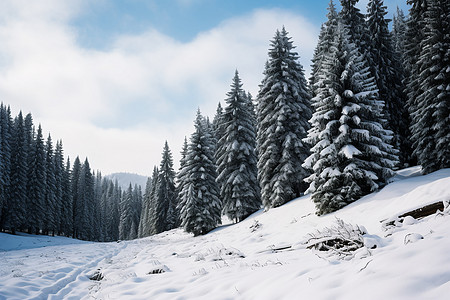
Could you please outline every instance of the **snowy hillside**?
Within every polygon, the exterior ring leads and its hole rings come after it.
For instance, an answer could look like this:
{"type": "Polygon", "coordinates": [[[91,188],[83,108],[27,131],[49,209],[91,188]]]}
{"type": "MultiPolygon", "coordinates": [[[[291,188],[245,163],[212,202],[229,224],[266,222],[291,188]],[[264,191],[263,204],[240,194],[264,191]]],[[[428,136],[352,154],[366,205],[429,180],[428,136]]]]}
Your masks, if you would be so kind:
{"type": "Polygon", "coordinates": [[[400,214],[439,201],[450,202],[450,168],[424,176],[418,176],[419,169],[412,168],[400,171],[395,181],[379,192],[369,195],[337,212],[319,217],[314,214],[314,206],[308,196],[297,199],[281,207],[264,212],[259,211],[239,224],[223,226],[204,236],[194,237],[178,229],[140,240],[106,243],[83,242],[59,237],[13,236],[0,233],[0,299],[213,299],[447,299],[450,287],[450,217],[448,210],[443,214],[434,214],[418,221],[408,216],[403,222],[389,227],[382,225],[400,214]],[[363,236],[365,246],[346,256],[333,253],[309,249],[305,243],[318,230],[337,224],[337,218],[353,225],[363,226],[369,232],[363,236]],[[88,279],[98,271],[104,277],[98,281],[88,279]]]}
{"type": "Polygon", "coordinates": [[[112,181],[116,181],[117,179],[118,184],[122,189],[124,191],[128,189],[130,182],[133,186],[136,184],[141,187],[142,191],[144,191],[148,177],[145,176],[132,173],[120,172],[122,173],[113,173],[106,176],[105,177],[112,180],[112,181]]]}

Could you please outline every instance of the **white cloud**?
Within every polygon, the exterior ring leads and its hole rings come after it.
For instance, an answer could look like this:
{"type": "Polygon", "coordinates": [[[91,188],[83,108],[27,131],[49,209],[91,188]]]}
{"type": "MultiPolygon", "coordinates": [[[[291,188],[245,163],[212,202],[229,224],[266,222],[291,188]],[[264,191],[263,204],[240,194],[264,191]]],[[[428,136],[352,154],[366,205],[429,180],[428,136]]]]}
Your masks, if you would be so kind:
{"type": "Polygon", "coordinates": [[[77,28],[70,26],[71,19],[82,11],[84,3],[77,1],[49,1],[31,4],[27,1],[3,1],[0,8],[0,99],[11,106],[15,114],[20,109],[33,114],[36,123],[42,123],[44,130],[51,132],[54,139],[62,137],[66,154],[88,156],[93,168],[102,170],[104,174],[117,171],[130,171],[149,175],[154,164],[159,163],[164,140],[168,140],[176,161],[185,135],[189,136],[197,107],[212,117],[218,101],[223,101],[236,68],[240,71],[245,88],[256,95],[269,45],[276,29],[286,25],[300,54],[303,66],[308,70],[318,30],[303,17],[283,10],[257,10],[250,14],[225,21],[215,28],[201,33],[193,40],[187,43],[181,43],[150,28],[142,34],[136,35],[118,36],[110,49],[102,50],[85,49],[77,43],[77,28]]]}

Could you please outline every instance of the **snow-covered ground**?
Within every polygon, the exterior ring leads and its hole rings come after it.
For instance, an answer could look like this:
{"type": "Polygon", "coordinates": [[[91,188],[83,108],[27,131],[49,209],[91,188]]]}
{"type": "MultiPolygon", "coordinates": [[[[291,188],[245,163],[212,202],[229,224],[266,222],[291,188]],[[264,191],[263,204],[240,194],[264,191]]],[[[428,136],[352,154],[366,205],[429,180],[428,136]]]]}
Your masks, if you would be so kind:
{"type": "Polygon", "coordinates": [[[419,169],[412,168],[400,171],[394,182],[379,192],[370,195],[335,213],[320,217],[314,215],[314,206],[308,197],[299,198],[281,207],[265,212],[259,211],[239,224],[222,226],[205,236],[194,237],[179,230],[174,230],[151,237],[137,240],[108,243],[83,242],[66,238],[24,235],[14,236],[0,233],[0,299],[294,299],[448,299],[450,292],[450,216],[436,214],[420,220],[406,219],[403,223],[386,230],[380,221],[392,218],[404,212],[438,201],[450,201],[450,169],[442,170],[426,176],[418,176],[419,169]],[[364,237],[368,247],[361,248],[348,260],[316,250],[307,249],[302,243],[308,234],[336,223],[336,217],[350,224],[364,226],[369,233],[364,237]],[[105,277],[98,282],[88,279],[98,270],[105,277]],[[368,249],[375,244],[376,249],[368,249]],[[274,249],[290,247],[282,250],[274,249]]]}

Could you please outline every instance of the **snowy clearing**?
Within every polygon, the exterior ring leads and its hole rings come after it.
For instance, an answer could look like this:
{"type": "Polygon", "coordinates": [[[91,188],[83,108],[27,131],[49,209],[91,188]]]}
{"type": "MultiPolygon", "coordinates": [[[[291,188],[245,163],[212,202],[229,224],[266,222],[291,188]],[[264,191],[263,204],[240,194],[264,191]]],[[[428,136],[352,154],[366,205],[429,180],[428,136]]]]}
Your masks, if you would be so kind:
{"type": "Polygon", "coordinates": [[[194,237],[178,229],[147,238],[137,240],[108,243],[85,242],[61,237],[22,235],[16,236],[0,233],[0,299],[298,299],[302,298],[323,299],[447,299],[450,288],[450,214],[436,214],[417,220],[408,217],[401,223],[384,230],[381,221],[430,203],[450,200],[450,168],[420,177],[418,167],[399,171],[393,183],[377,193],[371,194],[335,213],[319,217],[314,214],[314,206],[307,195],[267,212],[259,211],[239,224],[223,226],[204,236],[194,237]],[[350,224],[364,227],[368,232],[364,237],[365,246],[352,253],[351,259],[321,251],[309,249],[302,242],[308,234],[336,224],[336,217],[350,224]],[[103,278],[98,281],[88,279],[96,273],[102,273],[103,278]]]}

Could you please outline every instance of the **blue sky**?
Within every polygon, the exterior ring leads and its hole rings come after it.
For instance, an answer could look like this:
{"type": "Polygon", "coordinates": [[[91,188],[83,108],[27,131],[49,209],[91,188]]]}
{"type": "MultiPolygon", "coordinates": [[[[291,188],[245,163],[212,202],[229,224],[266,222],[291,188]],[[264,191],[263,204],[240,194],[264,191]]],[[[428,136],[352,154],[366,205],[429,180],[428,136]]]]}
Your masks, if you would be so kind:
{"type": "MultiPolygon", "coordinates": [[[[101,170],[104,174],[126,171],[150,176],[154,164],[159,164],[163,144],[167,138],[177,163],[184,136],[190,136],[193,129],[192,124],[197,107],[212,118],[218,102],[223,102],[235,69],[239,70],[245,89],[256,96],[270,41],[277,29],[286,26],[300,55],[300,61],[309,77],[310,62],[321,23],[325,20],[327,1],[285,0],[276,1],[196,0],[120,0],[112,1],[64,0],[0,0],[0,100],[10,105],[15,116],[19,110],[32,113],[36,123],[41,123],[46,132],[51,132],[54,139],[63,139],[66,155],[88,157],[93,168],[101,170]]],[[[406,0],[387,0],[386,4],[392,13],[398,5],[407,12],[406,0]]],[[[363,9],[369,0],[363,0],[359,5],[363,9]]]]}

